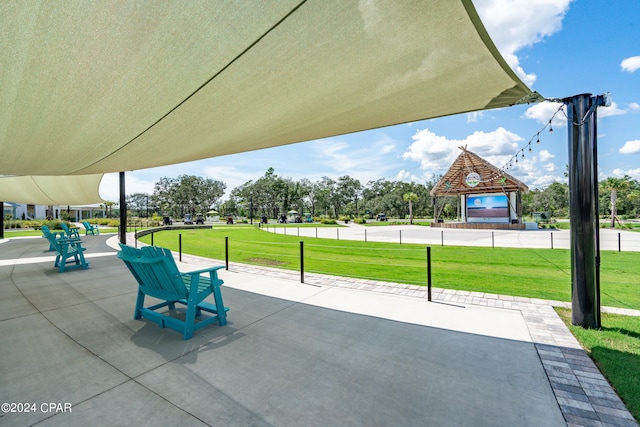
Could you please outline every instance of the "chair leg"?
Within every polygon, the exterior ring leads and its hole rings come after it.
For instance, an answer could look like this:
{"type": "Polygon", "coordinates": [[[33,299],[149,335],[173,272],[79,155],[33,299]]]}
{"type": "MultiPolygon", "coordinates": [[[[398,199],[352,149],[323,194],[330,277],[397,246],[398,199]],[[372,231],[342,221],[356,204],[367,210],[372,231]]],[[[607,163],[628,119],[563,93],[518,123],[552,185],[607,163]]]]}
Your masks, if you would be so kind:
{"type": "Polygon", "coordinates": [[[226,325],[227,322],[226,317],[226,311],[224,306],[221,292],[219,286],[213,286],[213,295],[215,300],[218,318],[219,320],[219,325],[222,326],[226,325]]]}
{"type": "Polygon", "coordinates": [[[187,309],[185,321],[185,326],[183,338],[185,340],[192,338],[195,326],[196,308],[196,304],[195,298],[190,294],[187,300],[188,304],[187,305],[187,309]]]}
{"type": "Polygon", "coordinates": [[[135,309],[134,314],[134,320],[140,319],[142,316],[141,311],[144,305],[145,294],[139,289],[138,292],[135,309]]]}

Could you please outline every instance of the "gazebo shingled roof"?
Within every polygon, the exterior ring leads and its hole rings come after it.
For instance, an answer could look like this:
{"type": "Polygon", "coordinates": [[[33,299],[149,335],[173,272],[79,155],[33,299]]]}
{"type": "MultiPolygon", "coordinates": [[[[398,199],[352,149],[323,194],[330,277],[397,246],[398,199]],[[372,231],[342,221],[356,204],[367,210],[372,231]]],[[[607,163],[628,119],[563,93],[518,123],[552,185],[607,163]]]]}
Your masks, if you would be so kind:
{"type": "Polygon", "coordinates": [[[467,150],[466,147],[459,147],[462,151],[450,168],[430,192],[431,197],[440,196],[466,194],[514,192],[516,191],[527,192],[528,188],[524,183],[491,164],[474,153],[467,150]],[[473,187],[469,186],[466,182],[466,178],[472,171],[480,175],[480,181],[477,186],[473,187]]]}

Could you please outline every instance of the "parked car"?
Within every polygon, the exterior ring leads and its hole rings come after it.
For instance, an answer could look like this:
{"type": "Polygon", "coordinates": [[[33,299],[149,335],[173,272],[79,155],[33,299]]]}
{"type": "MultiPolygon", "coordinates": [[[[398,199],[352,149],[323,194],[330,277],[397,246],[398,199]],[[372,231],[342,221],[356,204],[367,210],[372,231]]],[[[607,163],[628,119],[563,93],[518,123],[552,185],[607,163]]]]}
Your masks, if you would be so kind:
{"type": "Polygon", "coordinates": [[[388,220],[386,214],[382,213],[379,213],[377,216],[377,221],[386,221],[388,220]]]}

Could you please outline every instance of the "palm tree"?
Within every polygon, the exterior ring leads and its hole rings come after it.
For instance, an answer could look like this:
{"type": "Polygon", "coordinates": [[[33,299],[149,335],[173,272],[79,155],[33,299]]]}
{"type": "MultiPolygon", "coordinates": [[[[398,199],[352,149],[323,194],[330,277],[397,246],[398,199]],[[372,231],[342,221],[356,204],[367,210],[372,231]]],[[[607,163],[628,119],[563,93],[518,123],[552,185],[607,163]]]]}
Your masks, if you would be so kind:
{"type": "Polygon", "coordinates": [[[626,176],[622,178],[616,178],[610,177],[606,179],[603,183],[603,190],[611,192],[611,205],[610,203],[611,217],[610,228],[614,228],[617,215],[617,192],[625,190],[629,188],[629,177],[626,176]]]}
{"type": "Polygon", "coordinates": [[[413,220],[412,203],[413,202],[418,200],[418,197],[416,193],[412,192],[408,192],[403,195],[403,197],[404,201],[409,203],[410,224],[413,224],[413,220]]]}

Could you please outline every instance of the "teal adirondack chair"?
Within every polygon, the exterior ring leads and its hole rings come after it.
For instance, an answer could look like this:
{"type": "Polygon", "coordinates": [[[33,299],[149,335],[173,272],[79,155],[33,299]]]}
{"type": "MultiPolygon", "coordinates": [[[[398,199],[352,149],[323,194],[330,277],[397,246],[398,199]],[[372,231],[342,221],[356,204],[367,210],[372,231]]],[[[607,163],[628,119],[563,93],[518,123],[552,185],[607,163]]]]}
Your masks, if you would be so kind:
{"type": "Polygon", "coordinates": [[[86,221],[81,221],[82,224],[85,229],[85,235],[91,234],[94,235],[99,235],[100,233],[99,227],[97,225],[95,226],[86,221]]]}
{"type": "Polygon", "coordinates": [[[65,233],[68,238],[80,238],[79,232],[79,228],[77,227],[70,227],[65,223],[61,223],[61,226],[65,233]]]}
{"type": "Polygon", "coordinates": [[[51,232],[47,231],[43,227],[42,229],[44,237],[49,241],[51,247],[53,247],[56,252],[56,258],[54,266],[58,268],[61,273],[68,269],[77,268],[88,269],[88,263],[84,257],[84,252],[87,248],[83,248],[79,239],[70,239],[63,237],[56,238],[51,232]],[[76,265],[68,266],[66,265],[70,263],[74,263],[76,265]]]}
{"type": "Polygon", "coordinates": [[[218,266],[191,272],[181,273],[178,269],[170,249],[149,246],[139,249],[120,244],[121,250],[117,255],[123,261],[139,284],[134,315],[134,319],[146,318],[155,322],[162,328],[167,327],[182,333],[184,341],[192,338],[194,331],[216,322],[222,327],[227,323],[226,312],[230,309],[224,306],[220,287],[224,282],[218,278],[217,271],[225,266],[218,266]],[[184,320],[170,316],[171,313],[157,311],[167,306],[169,310],[175,310],[175,303],[186,305],[186,315],[184,320]],[[144,300],[147,295],[165,301],[155,305],[144,307],[144,300]],[[214,315],[197,321],[195,317],[201,318],[202,310],[214,315]],[[203,301],[210,295],[214,298],[214,304],[203,301]]]}
{"type": "MultiPolygon", "coordinates": [[[[55,239],[59,238],[63,238],[66,234],[63,232],[52,232],[47,225],[43,225],[41,226],[41,230],[43,233],[43,238],[47,238],[47,237],[46,233],[53,235],[55,239]]],[[[49,250],[50,251],[54,251],[56,246],[50,243],[49,250]]]]}

